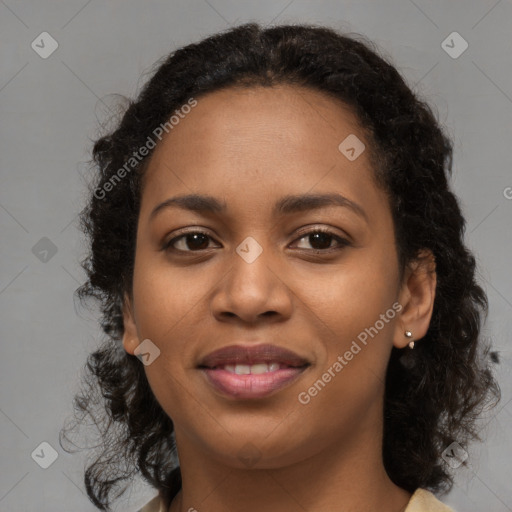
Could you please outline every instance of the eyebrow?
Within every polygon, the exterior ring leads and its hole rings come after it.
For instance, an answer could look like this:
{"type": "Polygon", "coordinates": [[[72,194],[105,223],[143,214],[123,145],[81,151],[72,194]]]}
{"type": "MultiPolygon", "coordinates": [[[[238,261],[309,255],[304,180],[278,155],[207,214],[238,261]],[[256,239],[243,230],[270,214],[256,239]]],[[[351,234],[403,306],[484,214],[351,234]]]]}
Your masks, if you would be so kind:
{"type": "MultiPolygon", "coordinates": [[[[282,214],[288,214],[323,208],[331,206],[336,206],[348,208],[368,222],[368,216],[362,207],[355,202],[337,193],[327,193],[325,194],[289,195],[278,200],[275,204],[273,210],[273,217],[282,214]]],[[[190,194],[170,198],[157,205],[150,214],[150,221],[159,213],[165,209],[175,207],[190,211],[201,213],[225,213],[227,210],[227,205],[225,201],[222,202],[215,198],[207,195],[190,194]]]]}

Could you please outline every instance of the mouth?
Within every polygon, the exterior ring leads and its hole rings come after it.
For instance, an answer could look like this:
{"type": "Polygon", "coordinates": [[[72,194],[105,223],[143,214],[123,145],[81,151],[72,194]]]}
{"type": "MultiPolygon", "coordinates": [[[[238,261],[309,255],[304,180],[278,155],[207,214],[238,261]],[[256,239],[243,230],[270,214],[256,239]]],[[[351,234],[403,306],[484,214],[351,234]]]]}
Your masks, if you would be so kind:
{"type": "Polygon", "coordinates": [[[203,359],[197,367],[205,375],[207,383],[223,396],[232,399],[260,399],[273,394],[294,382],[311,364],[308,360],[299,356],[290,350],[271,345],[244,346],[234,345],[223,348],[211,353],[203,359]]]}

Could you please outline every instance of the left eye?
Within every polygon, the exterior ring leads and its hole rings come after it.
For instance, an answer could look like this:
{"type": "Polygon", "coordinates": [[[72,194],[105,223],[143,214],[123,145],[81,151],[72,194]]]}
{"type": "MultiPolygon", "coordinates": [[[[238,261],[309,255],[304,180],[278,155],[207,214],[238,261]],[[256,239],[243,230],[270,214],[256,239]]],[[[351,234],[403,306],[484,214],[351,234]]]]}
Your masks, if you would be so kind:
{"type": "Polygon", "coordinates": [[[338,247],[334,247],[334,249],[344,247],[350,244],[346,239],[340,237],[329,231],[316,229],[304,234],[297,240],[302,241],[306,240],[309,244],[314,245],[318,245],[321,247],[313,247],[313,250],[318,251],[324,251],[332,249],[331,244],[333,240],[338,243],[338,247]]]}
{"type": "MultiPolygon", "coordinates": [[[[347,240],[329,231],[325,230],[315,229],[303,234],[300,238],[296,239],[299,243],[304,241],[312,245],[317,245],[310,250],[319,251],[327,251],[331,249],[338,249],[350,245],[347,240]],[[336,241],[339,247],[331,247],[332,241],[336,241]]],[[[204,232],[197,231],[186,233],[172,239],[164,245],[163,249],[170,249],[183,252],[196,252],[201,250],[205,250],[209,248],[209,241],[214,239],[204,232]]],[[[306,247],[298,247],[301,249],[309,249],[306,247]]]]}

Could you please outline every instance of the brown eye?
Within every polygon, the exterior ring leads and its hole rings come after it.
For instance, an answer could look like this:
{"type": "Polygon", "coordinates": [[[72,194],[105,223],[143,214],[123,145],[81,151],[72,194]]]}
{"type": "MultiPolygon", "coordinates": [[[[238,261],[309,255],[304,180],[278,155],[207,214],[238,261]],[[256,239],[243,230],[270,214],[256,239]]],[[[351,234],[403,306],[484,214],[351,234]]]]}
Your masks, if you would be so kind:
{"type": "MultiPolygon", "coordinates": [[[[306,247],[299,247],[299,249],[305,249],[310,251],[323,252],[329,252],[333,250],[338,250],[346,246],[351,245],[349,241],[337,235],[330,231],[317,228],[304,234],[298,239],[299,243],[305,243],[310,245],[310,248],[306,247]],[[336,242],[333,247],[332,241],[336,242]]],[[[212,239],[206,232],[195,231],[180,235],[172,239],[164,245],[163,250],[170,250],[178,252],[196,252],[212,248],[209,244],[212,239]]]]}
{"type": "MultiPolygon", "coordinates": [[[[328,251],[332,249],[338,249],[349,245],[348,241],[327,230],[316,229],[304,234],[300,237],[298,242],[305,241],[313,248],[310,250],[321,251],[328,251]],[[337,241],[338,247],[331,245],[333,241],[337,241]]],[[[308,247],[298,247],[302,249],[308,249],[308,247]]]]}
{"type": "Polygon", "coordinates": [[[318,250],[326,249],[330,248],[333,238],[334,237],[326,233],[320,232],[308,234],[309,242],[313,247],[315,249],[320,249],[318,250]]]}
{"type": "Polygon", "coordinates": [[[189,252],[194,252],[200,250],[204,250],[208,248],[209,244],[210,237],[206,233],[200,232],[189,232],[174,238],[167,243],[164,248],[166,249],[170,248],[174,249],[178,251],[189,252]]]}

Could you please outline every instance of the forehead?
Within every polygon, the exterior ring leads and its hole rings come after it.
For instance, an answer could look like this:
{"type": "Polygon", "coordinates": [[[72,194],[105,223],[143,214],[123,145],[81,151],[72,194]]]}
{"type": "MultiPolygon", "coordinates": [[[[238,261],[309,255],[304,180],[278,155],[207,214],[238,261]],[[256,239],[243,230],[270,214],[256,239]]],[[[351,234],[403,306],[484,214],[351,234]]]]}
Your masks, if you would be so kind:
{"type": "Polygon", "coordinates": [[[339,149],[344,140],[355,140],[368,147],[365,134],[352,110],[341,102],[320,92],[295,86],[282,85],[274,87],[227,88],[197,98],[197,105],[179,120],[156,147],[146,170],[143,203],[162,201],[175,192],[201,192],[219,196],[249,206],[245,199],[248,194],[257,195],[260,203],[283,193],[298,194],[310,191],[319,192],[339,191],[355,199],[364,195],[370,198],[376,194],[368,152],[364,150],[356,159],[350,160],[339,149]]]}
{"type": "Polygon", "coordinates": [[[337,156],[338,145],[348,134],[357,134],[363,139],[362,130],[353,111],[340,101],[314,90],[288,85],[271,87],[254,87],[248,88],[232,87],[206,94],[197,99],[197,105],[172,128],[155,150],[152,160],[172,157],[177,159],[185,152],[189,162],[193,159],[203,160],[222,154],[222,158],[229,157],[231,162],[239,157],[246,157],[253,150],[260,158],[269,153],[273,159],[294,158],[299,154],[317,158],[326,151],[337,156]]]}

